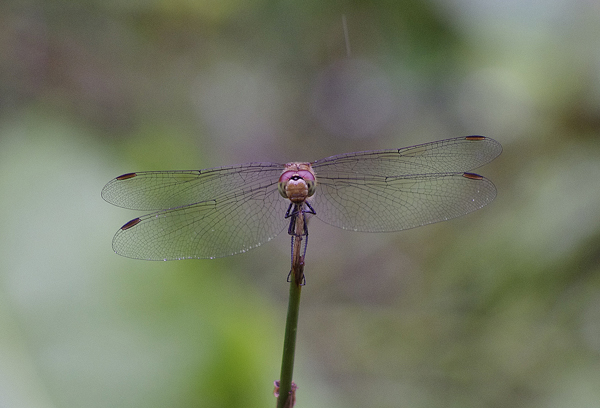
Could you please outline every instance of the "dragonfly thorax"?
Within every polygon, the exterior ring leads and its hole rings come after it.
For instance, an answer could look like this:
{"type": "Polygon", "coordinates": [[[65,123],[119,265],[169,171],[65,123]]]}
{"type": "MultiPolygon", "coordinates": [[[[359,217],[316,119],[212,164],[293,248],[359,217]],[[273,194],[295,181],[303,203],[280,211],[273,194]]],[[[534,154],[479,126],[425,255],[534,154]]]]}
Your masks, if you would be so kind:
{"type": "Polygon", "coordinates": [[[282,197],[286,198],[295,203],[299,203],[304,202],[307,198],[312,196],[315,192],[316,182],[314,173],[311,167],[310,163],[287,163],[285,168],[279,179],[278,185],[278,189],[282,197]]]}

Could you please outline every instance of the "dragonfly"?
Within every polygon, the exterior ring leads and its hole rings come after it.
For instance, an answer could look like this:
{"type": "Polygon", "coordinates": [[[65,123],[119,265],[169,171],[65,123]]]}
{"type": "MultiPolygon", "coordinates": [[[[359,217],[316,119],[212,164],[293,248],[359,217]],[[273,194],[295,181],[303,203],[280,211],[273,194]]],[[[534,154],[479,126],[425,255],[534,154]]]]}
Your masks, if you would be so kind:
{"type": "Polygon", "coordinates": [[[286,164],[259,162],[200,170],[150,171],[127,173],[113,179],[102,189],[102,197],[111,204],[129,209],[151,212],[131,220],[123,225],[112,239],[113,250],[118,254],[130,258],[152,260],[167,260],[217,258],[246,252],[271,240],[286,229],[292,237],[292,248],[296,239],[308,238],[307,220],[312,217],[342,229],[366,232],[388,232],[404,230],[459,217],[489,204],[497,196],[496,188],[490,180],[471,171],[497,158],[503,150],[500,143],[485,136],[465,136],[396,149],[368,151],[341,154],[310,162],[292,162],[286,164]]]}

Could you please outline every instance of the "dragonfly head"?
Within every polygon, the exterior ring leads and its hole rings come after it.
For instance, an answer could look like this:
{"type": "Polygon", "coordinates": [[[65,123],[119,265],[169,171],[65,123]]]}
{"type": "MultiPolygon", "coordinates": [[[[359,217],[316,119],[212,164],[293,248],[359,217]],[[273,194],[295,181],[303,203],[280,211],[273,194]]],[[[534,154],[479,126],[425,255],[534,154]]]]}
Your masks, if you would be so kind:
{"type": "Polygon", "coordinates": [[[310,163],[287,163],[285,168],[279,179],[278,188],[281,196],[295,203],[303,202],[309,197],[315,194],[316,182],[314,173],[311,167],[310,163]]]}

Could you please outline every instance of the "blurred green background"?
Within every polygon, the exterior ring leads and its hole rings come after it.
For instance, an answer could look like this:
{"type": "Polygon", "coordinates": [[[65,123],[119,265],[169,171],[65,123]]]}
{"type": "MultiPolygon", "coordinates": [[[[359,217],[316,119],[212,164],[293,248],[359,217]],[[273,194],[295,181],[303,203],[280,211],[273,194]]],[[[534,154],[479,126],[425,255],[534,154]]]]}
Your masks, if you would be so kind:
{"type": "Polygon", "coordinates": [[[298,407],[600,407],[600,5],[594,1],[389,0],[385,1],[145,0],[3,0],[0,11],[0,408],[108,407],[273,407],[272,383],[279,375],[288,286],[289,240],[285,235],[244,255],[215,260],[148,262],[122,258],[112,253],[111,240],[118,227],[141,213],[113,207],[99,197],[104,184],[121,173],[145,170],[197,169],[255,161],[313,160],[344,152],[399,147],[462,135],[482,134],[499,140],[505,148],[501,157],[478,172],[493,180],[500,195],[491,205],[466,217],[400,233],[372,234],[346,232],[313,220],[301,309],[295,372],[298,407]],[[348,42],[343,32],[343,15],[347,19],[348,42]]]}

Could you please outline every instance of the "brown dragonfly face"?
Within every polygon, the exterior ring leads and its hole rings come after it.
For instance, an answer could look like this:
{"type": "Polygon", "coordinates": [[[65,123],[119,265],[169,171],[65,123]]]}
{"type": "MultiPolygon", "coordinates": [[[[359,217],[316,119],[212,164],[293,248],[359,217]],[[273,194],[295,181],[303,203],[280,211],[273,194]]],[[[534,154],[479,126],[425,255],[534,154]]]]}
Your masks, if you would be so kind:
{"type": "Polygon", "coordinates": [[[288,199],[293,203],[301,203],[306,201],[306,199],[314,195],[316,186],[315,175],[310,163],[293,162],[285,165],[285,168],[279,179],[278,188],[281,196],[288,199]]]}

